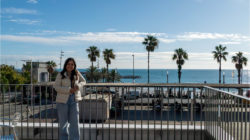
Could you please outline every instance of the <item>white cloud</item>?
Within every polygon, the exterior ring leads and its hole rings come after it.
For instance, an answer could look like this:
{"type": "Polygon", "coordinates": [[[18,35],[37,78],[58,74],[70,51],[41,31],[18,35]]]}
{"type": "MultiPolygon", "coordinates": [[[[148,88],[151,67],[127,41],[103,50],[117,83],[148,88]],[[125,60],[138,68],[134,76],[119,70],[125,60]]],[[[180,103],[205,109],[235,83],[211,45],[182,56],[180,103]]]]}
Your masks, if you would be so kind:
{"type": "MultiPolygon", "coordinates": [[[[17,35],[2,35],[1,39],[8,41],[22,42],[31,43],[40,43],[54,45],[58,46],[59,45],[65,45],[65,43],[74,45],[77,44],[82,44],[83,42],[98,43],[141,43],[148,34],[156,36],[159,40],[161,44],[166,44],[179,42],[183,41],[208,40],[214,40],[221,44],[229,45],[234,45],[250,42],[250,36],[246,36],[239,34],[230,34],[208,33],[204,33],[194,32],[186,33],[179,35],[174,35],[170,37],[165,33],[157,33],[135,32],[90,32],[86,33],[74,32],[59,31],[53,30],[54,31],[45,30],[43,31],[38,31],[30,33],[24,32],[17,35]]],[[[30,22],[24,20],[23,23],[32,24],[38,23],[38,21],[30,22]]],[[[11,22],[19,22],[14,20],[11,22]]]]}
{"type": "Polygon", "coordinates": [[[68,40],[63,39],[59,38],[51,38],[47,37],[49,38],[41,37],[27,36],[23,36],[7,35],[1,35],[0,38],[2,40],[17,42],[22,42],[35,43],[39,43],[51,45],[55,45],[69,43],[71,42],[68,40]]]}
{"type": "MultiPolygon", "coordinates": [[[[21,35],[2,35],[1,39],[3,40],[21,42],[25,42],[30,43],[28,42],[37,43],[41,43],[54,45],[58,45],[58,43],[66,43],[64,42],[73,43],[91,42],[112,43],[141,43],[146,35],[150,34],[148,33],[140,32],[99,32],[95,33],[91,32],[85,33],[63,32],[55,31],[42,31],[44,32],[36,33],[30,33],[32,34],[25,33],[21,33],[21,35]],[[60,36],[49,36],[48,38],[48,35],[53,35],[56,34],[60,34],[60,36]],[[42,35],[45,37],[38,36],[34,36],[37,35],[42,35]],[[21,36],[24,35],[26,36],[21,36]]],[[[175,41],[175,40],[166,38],[162,38],[167,36],[166,35],[162,33],[149,33],[151,34],[156,36],[159,38],[160,42],[167,43],[171,43],[175,41]]]]}
{"type": "Polygon", "coordinates": [[[1,11],[1,13],[8,14],[37,14],[37,11],[36,10],[32,10],[19,8],[15,8],[11,7],[12,8],[3,8],[1,11]]]}
{"type": "Polygon", "coordinates": [[[238,34],[228,34],[212,33],[208,33],[192,32],[187,32],[189,33],[185,33],[182,35],[177,35],[177,39],[180,40],[185,40],[190,41],[194,40],[209,39],[221,39],[230,40],[230,42],[235,41],[233,42],[240,41],[250,41],[250,37],[248,36],[246,36],[238,34]]]}
{"type": "Polygon", "coordinates": [[[36,20],[24,19],[12,19],[8,20],[8,21],[20,24],[33,25],[39,24],[40,22],[40,20],[36,20]]]}
{"type": "Polygon", "coordinates": [[[239,42],[234,41],[236,42],[233,41],[229,41],[227,42],[219,42],[219,44],[226,45],[237,45],[242,43],[239,42]]]}
{"type": "Polygon", "coordinates": [[[38,3],[38,0],[27,0],[27,3],[35,4],[38,3]]]}

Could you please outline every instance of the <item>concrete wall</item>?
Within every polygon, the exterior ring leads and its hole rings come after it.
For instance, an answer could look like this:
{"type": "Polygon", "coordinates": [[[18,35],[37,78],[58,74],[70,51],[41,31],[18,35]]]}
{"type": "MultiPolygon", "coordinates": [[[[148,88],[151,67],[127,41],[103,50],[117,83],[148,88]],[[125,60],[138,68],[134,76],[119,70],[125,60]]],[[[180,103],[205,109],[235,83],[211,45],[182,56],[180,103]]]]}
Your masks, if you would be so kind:
{"type": "MultiPolygon", "coordinates": [[[[207,140],[210,138],[206,135],[205,131],[198,130],[194,131],[192,130],[186,131],[188,130],[182,130],[182,132],[179,130],[175,130],[177,131],[171,130],[163,129],[163,131],[159,130],[149,129],[149,132],[146,128],[141,131],[141,129],[136,129],[136,130],[132,128],[128,131],[128,129],[104,129],[94,129],[84,128],[86,129],[81,128],[81,140],[83,139],[88,140],[118,140],[123,138],[124,140],[128,140],[128,138],[131,140],[137,139],[150,140],[159,140],[163,139],[172,140],[188,140],[186,139],[195,140],[193,139],[200,140],[207,140]]],[[[52,139],[52,135],[53,135],[53,139],[58,139],[58,127],[54,125],[54,128],[48,126],[47,129],[47,133],[46,131],[46,127],[44,127],[40,128],[35,126],[34,129],[32,126],[27,128],[28,127],[23,126],[22,129],[22,133],[23,139],[46,139],[52,139]]],[[[16,128],[19,137],[21,137],[21,127],[16,128]]],[[[8,129],[4,131],[8,132],[8,129]]]]}

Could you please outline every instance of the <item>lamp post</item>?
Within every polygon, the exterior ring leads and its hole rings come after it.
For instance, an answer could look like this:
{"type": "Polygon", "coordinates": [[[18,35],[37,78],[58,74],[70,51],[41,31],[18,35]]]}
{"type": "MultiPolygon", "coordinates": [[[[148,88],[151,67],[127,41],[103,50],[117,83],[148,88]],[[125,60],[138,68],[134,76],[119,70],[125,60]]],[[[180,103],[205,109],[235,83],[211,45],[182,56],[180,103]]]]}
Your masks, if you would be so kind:
{"type": "MultiPolygon", "coordinates": [[[[31,69],[30,76],[31,84],[30,89],[31,93],[30,91],[31,95],[31,106],[33,106],[33,95],[34,97],[33,92],[33,87],[32,82],[33,84],[32,80],[33,82],[32,77],[33,77],[32,74],[33,74],[32,71],[33,71],[32,64],[32,59],[28,60],[21,60],[27,63],[26,64],[28,63],[26,62],[30,62],[31,66],[30,71],[31,69]]],[[[27,112],[29,109],[30,108],[27,108],[27,112]]]]}
{"type": "Polygon", "coordinates": [[[31,67],[30,70],[30,74],[31,86],[33,82],[32,77],[33,77],[32,74],[33,76],[32,70],[33,72],[32,64],[32,60],[31,59],[29,60],[21,60],[27,63],[28,62],[30,62],[31,67]]]}
{"type": "Polygon", "coordinates": [[[132,54],[133,58],[133,84],[135,81],[134,78],[135,80],[134,73],[134,54],[132,54]]]}
{"type": "Polygon", "coordinates": [[[60,71],[61,69],[61,63],[63,55],[64,57],[63,53],[64,53],[61,49],[60,58],[60,71]]]}
{"type": "Polygon", "coordinates": [[[225,84],[225,72],[223,72],[223,84],[225,84]]]}

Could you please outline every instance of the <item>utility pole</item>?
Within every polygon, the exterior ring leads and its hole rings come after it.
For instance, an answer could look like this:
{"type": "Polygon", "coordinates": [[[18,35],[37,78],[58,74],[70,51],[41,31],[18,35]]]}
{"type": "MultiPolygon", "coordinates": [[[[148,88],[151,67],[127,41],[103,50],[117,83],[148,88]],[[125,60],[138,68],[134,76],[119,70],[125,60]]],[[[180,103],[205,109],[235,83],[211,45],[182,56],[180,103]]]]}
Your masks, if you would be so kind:
{"type": "Polygon", "coordinates": [[[132,54],[133,58],[133,84],[135,82],[134,69],[134,54],[132,54]]]}
{"type": "Polygon", "coordinates": [[[62,63],[61,64],[62,58],[62,56],[64,56],[63,52],[64,53],[61,49],[60,56],[60,71],[61,69],[61,65],[62,63]]]}
{"type": "Polygon", "coordinates": [[[97,67],[99,70],[99,57],[97,63],[97,67]]]}

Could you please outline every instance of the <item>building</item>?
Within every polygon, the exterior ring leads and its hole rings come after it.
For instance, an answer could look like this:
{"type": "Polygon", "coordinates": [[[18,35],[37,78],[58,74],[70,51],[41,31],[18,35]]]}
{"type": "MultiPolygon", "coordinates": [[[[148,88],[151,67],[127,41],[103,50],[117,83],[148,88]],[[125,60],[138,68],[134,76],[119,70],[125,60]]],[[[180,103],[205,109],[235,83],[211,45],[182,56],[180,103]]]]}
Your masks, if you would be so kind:
{"type": "MultiPolygon", "coordinates": [[[[49,80],[49,74],[47,68],[47,63],[45,62],[32,62],[32,70],[32,75],[33,79],[39,83],[40,82],[48,82],[49,80]]],[[[27,62],[27,64],[30,63],[31,63],[31,62],[27,62]]]]}

